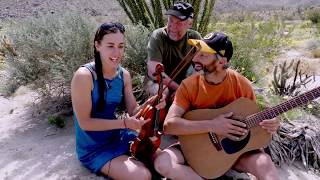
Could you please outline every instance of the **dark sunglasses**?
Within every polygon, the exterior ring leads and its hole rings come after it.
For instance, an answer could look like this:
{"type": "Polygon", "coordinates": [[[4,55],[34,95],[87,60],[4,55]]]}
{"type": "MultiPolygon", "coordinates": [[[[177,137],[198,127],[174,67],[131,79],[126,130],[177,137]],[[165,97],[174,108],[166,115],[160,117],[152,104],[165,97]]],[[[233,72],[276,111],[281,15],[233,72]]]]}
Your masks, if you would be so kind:
{"type": "Polygon", "coordinates": [[[125,32],[125,28],[121,23],[115,22],[110,22],[108,23],[104,23],[100,26],[100,30],[109,30],[110,28],[114,28],[114,27],[118,29],[121,33],[124,33],[125,32]]]}

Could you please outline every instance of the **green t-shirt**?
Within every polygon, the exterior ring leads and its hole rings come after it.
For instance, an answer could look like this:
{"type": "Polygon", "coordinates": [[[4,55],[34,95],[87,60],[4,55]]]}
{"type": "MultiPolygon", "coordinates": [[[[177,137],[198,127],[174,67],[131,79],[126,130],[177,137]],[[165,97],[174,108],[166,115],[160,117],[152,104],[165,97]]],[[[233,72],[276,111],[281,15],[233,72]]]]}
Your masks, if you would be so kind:
{"type": "MultiPolygon", "coordinates": [[[[189,29],[186,34],[182,39],[178,41],[174,41],[169,38],[165,29],[165,27],[154,30],[152,33],[147,47],[148,56],[147,60],[156,60],[160,62],[164,65],[165,74],[170,75],[175,68],[185,56],[189,51],[193,47],[187,43],[187,39],[201,39],[201,35],[197,32],[193,30],[189,29]]],[[[191,61],[178,75],[175,80],[179,85],[184,78],[185,80],[186,74],[188,69],[191,64],[191,61]]]]}

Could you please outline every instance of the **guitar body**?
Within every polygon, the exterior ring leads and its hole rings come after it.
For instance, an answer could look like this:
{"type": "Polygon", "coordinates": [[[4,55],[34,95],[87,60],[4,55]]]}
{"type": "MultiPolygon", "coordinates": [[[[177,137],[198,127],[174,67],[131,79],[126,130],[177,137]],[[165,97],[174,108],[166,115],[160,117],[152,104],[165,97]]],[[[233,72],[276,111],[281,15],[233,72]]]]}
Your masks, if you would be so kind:
{"type": "MultiPolygon", "coordinates": [[[[222,175],[230,169],[241,155],[246,152],[264,147],[265,147],[271,142],[271,134],[259,126],[257,126],[250,129],[249,133],[245,137],[241,137],[242,140],[236,141],[217,135],[218,140],[222,146],[222,150],[218,151],[210,139],[209,133],[190,135],[184,135],[178,136],[184,156],[189,165],[201,176],[208,179],[216,178],[222,175]]],[[[240,98],[225,107],[218,109],[202,109],[190,111],[184,115],[184,118],[193,121],[208,119],[212,119],[223,113],[233,112],[233,116],[237,119],[242,119],[259,111],[258,107],[254,101],[246,98],[240,98]]]]}

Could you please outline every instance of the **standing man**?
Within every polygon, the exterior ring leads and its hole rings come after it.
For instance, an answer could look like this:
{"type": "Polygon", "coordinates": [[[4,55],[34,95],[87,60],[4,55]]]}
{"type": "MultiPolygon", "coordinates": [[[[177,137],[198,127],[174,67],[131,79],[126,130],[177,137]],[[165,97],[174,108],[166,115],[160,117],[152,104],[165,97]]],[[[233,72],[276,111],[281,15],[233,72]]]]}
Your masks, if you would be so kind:
{"type": "MultiPolygon", "coordinates": [[[[203,74],[195,74],[182,81],[181,85],[176,92],[173,104],[170,108],[164,123],[164,132],[169,134],[178,135],[200,134],[202,133],[215,132],[217,135],[234,139],[238,135],[243,135],[247,133],[246,124],[231,119],[232,112],[219,115],[213,119],[194,121],[184,119],[183,115],[187,112],[194,109],[219,108],[223,107],[241,97],[249,98],[255,102],[255,96],[249,80],[233,70],[227,68],[233,53],[232,43],[226,35],[222,33],[211,33],[204,37],[204,41],[200,40],[190,40],[191,45],[197,42],[201,42],[201,51],[194,57],[193,62],[203,66],[203,74]]],[[[179,179],[202,179],[191,167],[187,166],[184,157],[177,144],[162,151],[155,160],[155,169],[164,176],[174,180],[179,179]]],[[[256,150],[242,155],[234,165],[233,168],[240,171],[251,173],[260,180],[277,180],[278,177],[276,169],[269,155],[260,150],[256,150]]],[[[263,120],[259,125],[270,133],[275,133],[279,126],[279,120],[275,118],[268,120],[263,120]]]]}
{"type": "MultiPolygon", "coordinates": [[[[201,35],[197,32],[190,29],[192,26],[194,14],[194,10],[191,4],[184,2],[177,2],[165,13],[168,17],[168,21],[166,26],[155,30],[152,32],[147,48],[148,53],[147,64],[147,74],[145,83],[145,88],[149,96],[157,94],[158,89],[158,85],[154,81],[153,73],[155,72],[155,68],[157,64],[164,64],[165,77],[163,81],[164,85],[168,86],[168,82],[172,79],[169,76],[175,68],[180,63],[182,59],[192,47],[192,46],[187,43],[188,39],[200,39],[201,35]]],[[[181,82],[187,75],[188,67],[190,69],[191,61],[179,74],[174,81],[170,83],[168,89],[170,90],[164,93],[170,98],[170,93],[175,92],[181,82]]]]}

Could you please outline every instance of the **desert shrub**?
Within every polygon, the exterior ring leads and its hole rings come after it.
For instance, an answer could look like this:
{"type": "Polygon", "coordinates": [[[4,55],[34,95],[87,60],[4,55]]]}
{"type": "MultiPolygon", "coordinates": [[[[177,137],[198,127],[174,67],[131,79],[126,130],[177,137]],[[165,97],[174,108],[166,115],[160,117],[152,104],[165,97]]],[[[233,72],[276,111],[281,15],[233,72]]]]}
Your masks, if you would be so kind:
{"type": "Polygon", "coordinates": [[[137,24],[139,25],[127,25],[126,28],[126,41],[125,56],[122,63],[124,67],[127,67],[134,76],[137,75],[145,75],[146,71],[146,66],[145,62],[147,58],[147,50],[146,50],[149,38],[150,31],[145,27],[141,24],[137,24]]]}
{"type": "Polygon", "coordinates": [[[239,11],[237,12],[219,14],[221,13],[215,13],[214,15],[214,19],[215,17],[216,21],[224,22],[232,24],[236,22],[243,22],[248,20],[249,19],[254,19],[258,21],[262,21],[264,17],[262,17],[260,13],[258,14],[254,12],[242,11],[239,11]]]}
{"type": "Polygon", "coordinates": [[[303,108],[304,110],[318,118],[320,118],[320,103],[316,101],[310,101],[307,105],[303,106],[303,108]]]}
{"type": "Polygon", "coordinates": [[[276,65],[274,69],[273,74],[272,87],[273,85],[272,92],[275,94],[282,96],[294,96],[299,95],[303,86],[305,88],[307,84],[314,82],[313,77],[314,79],[314,76],[308,73],[304,72],[300,66],[301,64],[301,60],[296,61],[292,60],[289,64],[285,61],[281,64],[280,65],[276,65]]]}
{"type": "MultiPolygon", "coordinates": [[[[7,84],[5,87],[6,94],[9,95],[15,91],[20,85],[32,84],[45,98],[49,98],[59,96],[69,100],[70,94],[70,82],[74,73],[80,65],[84,64],[93,58],[92,50],[93,40],[93,34],[96,28],[96,25],[88,21],[85,16],[78,13],[70,13],[62,15],[54,15],[50,14],[38,19],[34,18],[23,20],[19,22],[12,22],[6,33],[8,38],[4,39],[2,46],[5,50],[5,63],[7,70],[7,84]]],[[[140,24],[136,25],[126,25],[126,43],[125,56],[123,62],[123,66],[129,70],[133,77],[133,85],[135,92],[140,90],[146,70],[146,66],[145,61],[147,57],[146,47],[149,39],[149,30],[140,24]]]]}
{"type": "Polygon", "coordinates": [[[315,24],[320,23],[320,8],[312,8],[308,10],[307,11],[307,17],[311,22],[315,24]]]}
{"type": "Polygon", "coordinates": [[[54,14],[48,14],[44,15],[40,18],[30,18],[12,22],[5,33],[8,38],[3,41],[2,46],[6,48],[5,60],[7,81],[5,90],[7,95],[15,91],[16,88],[22,85],[33,84],[35,88],[43,95],[47,97],[56,96],[70,96],[70,82],[74,72],[79,66],[85,63],[92,58],[92,39],[95,28],[94,24],[86,18],[86,16],[76,12],[70,11],[62,15],[54,14]]]}
{"type": "Polygon", "coordinates": [[[305,29],[303,30],[308,29],[312,28],[312,23],[309,21],[302,21],[302,22],[298,24],[298,28],[301,29],[305,29]]]}
{"type": "Polygon", "coordinates": [[[146,50],[149,38],[150,32],[150,30],[146,28],[146,27],[139,23],[140,24],[134,25],[127,25],[126,28],[126,43],[125,56],[122,63],[124,67],[125,67],[129,70],[131,74],[133,79],[132,81],[134,94],[138,100],[138,101],[143,100],[144,100],[145,96],[143,92],[142,87],[143,81],[147,71],[146,64],[145,62],[147,58],[147,50],[146,50]]]}
{"type": "Polygon", "coordinates": [[[233,21],[235,22],[224,23],[218,22],[211,28],[215,31],[219,31],[224,32],[229,35],[233,43],[234,47],[234,54],[231,61],[231,65],[245,76],[250,80],[255,81],[257,76],[257,75],[261,75],[261,67],[264,67],[264,63],[270,61],[279,51],[280,47],[286,43],[286,40],[289,36],[292,29],[288,28],[283,22],[277,19],[272,19],[268,21],[262,21],[258,22],[253,19],[249,18],[241,22],[233,21]]]}
{"type": "Polygon", "coordinates": [[[66,119],[63,118],[59,116],[49,116],[48,118],[48,122],[49,124],[59,128],[64,128],[66,125],[66,119]]]}
{"type": "Polygon", "coordinates": [[[256,101],[260,111],[264,110],[266,107],[265,97],[263,95],[257,94],[256,97],[256,101]]]}

